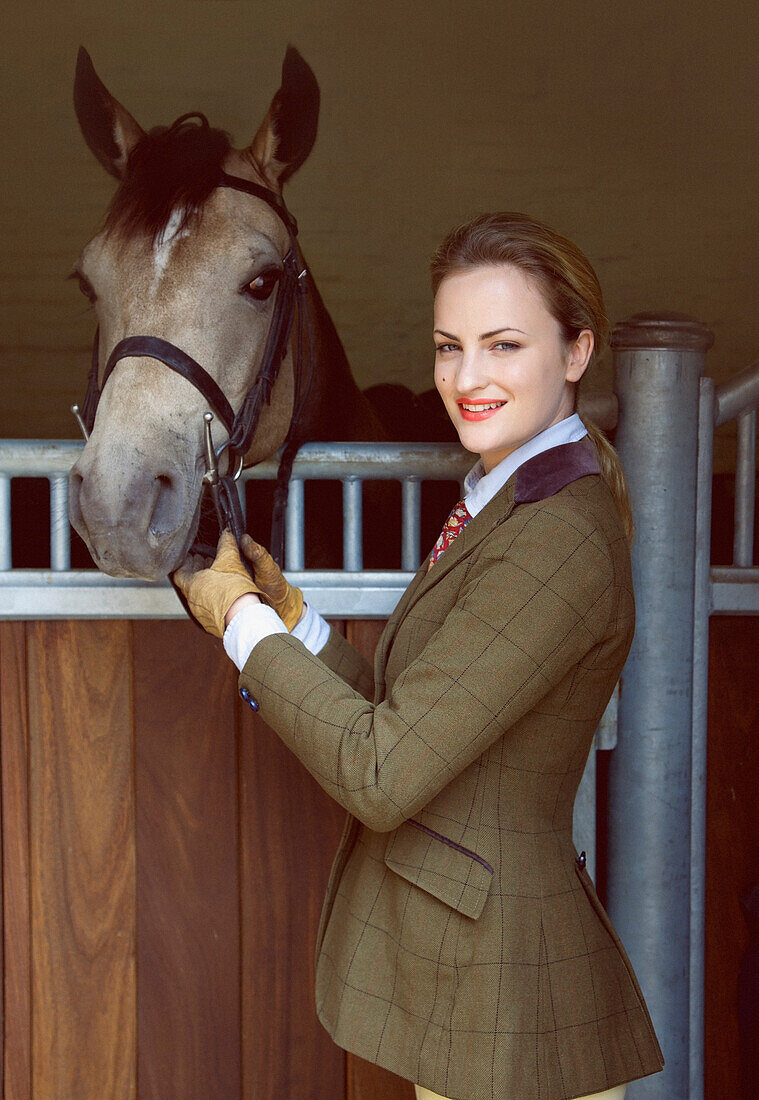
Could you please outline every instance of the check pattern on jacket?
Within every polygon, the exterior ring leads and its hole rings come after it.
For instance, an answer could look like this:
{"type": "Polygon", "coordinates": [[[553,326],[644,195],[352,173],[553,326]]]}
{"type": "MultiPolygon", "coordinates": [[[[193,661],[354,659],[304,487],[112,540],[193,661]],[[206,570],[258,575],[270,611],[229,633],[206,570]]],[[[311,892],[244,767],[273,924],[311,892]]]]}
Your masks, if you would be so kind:
{"type": "Polygon", "coordinates": [[[588,438],[551,449],[524,463],[427,573],[426,559],[391,617],[377,647],[374,670],[336,631],[317,658],[289,635],[272,635],[254,648],[239,681],[259,701],[260,713],[349,816],[329,880],[316,946],[316,996],[318,1017],[338,1045],[453,1100],[568,1100],[655,1072],[664,1063],[634,971],[572,845],[572,805],[597,725],[622,669],[634,634],[634,607],[628,547],[614,503],[600,475],[593,444],[588,438]]]}

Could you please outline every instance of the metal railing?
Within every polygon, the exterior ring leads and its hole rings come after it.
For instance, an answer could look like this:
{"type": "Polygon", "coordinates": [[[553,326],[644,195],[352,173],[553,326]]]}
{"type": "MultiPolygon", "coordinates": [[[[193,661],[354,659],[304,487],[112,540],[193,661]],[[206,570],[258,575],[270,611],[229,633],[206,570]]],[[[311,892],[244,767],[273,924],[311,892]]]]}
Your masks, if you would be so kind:
{"type": "MultiPolygon", "coordinates": [[[[705,405],[702,415],[704,435],[730,420],[737,420],[737,429],[733,554],[732,566],[712,568],[710,572],[710,613],[759,614],[759,568],[753,567],[756,471],[757,410],[759,406],[759,362],[753,364],[710,393],[708,387],[709,379],[703,379],[701,384],[706,384],[705,405]]],[[[704,501],[711,492],[711,470],[699,469],[699,483],[704,501]]]]}
{"type": "MultiPolygon", "coordinates": [[[[286,516],[286,573],[291,582],[302,588],[306,599],[325,617],[362,619],[388,617],[419,566],[422,550],[420,545],[422,481],[456,481],[461,484],[474,459],[456,444],[308,443],[300,449],[294,463],[286,516]],[[362,484],[369,480],[398,481],[401,485],[401,569],[363,570],[362,521],[362,484]],[[343,501],[343,568],[339,570],[305,569],[305,482],[312,479],[341,481],[343,501]]],[[[71,570],[71,534],[68,518],[68,473],[84,444],[72,441],[0,440],[0,619],[98,618],[185,618],[185,612],[168,581],[152,582],[108,577],[95,569],[71,570]],[[11,482],[13,478],[46,478],[50,484],[50,569],[12,569],[11,482]]],[[[277,456],[244,471],[238,483],[244,505],[244,483],[253,480],[276,480],[277,456]]]]}
{"type": "Polygon", "coordinates": [[[628,1086],[629,1099],[684,1097],[701,1100],[704,1087],[704,954],[707,696],[708,692],[708,625],[710,614],[759,614],[759,571],[752,566],[756,408],[759,404],[759,365],[754,365],[715,390],[713,380],[703,376],[712,335],[705,326],[678,315],[640,315],[614,329],[615,388],[619,401],[619,428],[616,439],[630,486],[636,530],[632,554],[637,613],[636,636],[622,676],[617,749],[610,758],[607,905],[643,988],[667,1061],[663,1072],[628,1086]],[[729,568],[710,566],[714,428],[735,417],[738,422],[734,562],[729,568]]]}
{"type": "Polygon", "coordinates": [[[698,445],[694,585],[690,835],[690,926],[689,1003],[691,1056],[689,1094],[692,1100],[700,1100],[703,1094],[705,900],[706,892],[706,799],[708,710],[709,620],[711,614],[759,614],[759,568],[753,567],[756,472],[756,431],[759,402],[759,363],[755,363],[715,389],[712,378],[700,378],[698,413],[698,445]],[[737,441],[734,516],[733,564],[727,567],[710,566],[713,446],[715,428],[733,419],[737,420],[737,441]]]}

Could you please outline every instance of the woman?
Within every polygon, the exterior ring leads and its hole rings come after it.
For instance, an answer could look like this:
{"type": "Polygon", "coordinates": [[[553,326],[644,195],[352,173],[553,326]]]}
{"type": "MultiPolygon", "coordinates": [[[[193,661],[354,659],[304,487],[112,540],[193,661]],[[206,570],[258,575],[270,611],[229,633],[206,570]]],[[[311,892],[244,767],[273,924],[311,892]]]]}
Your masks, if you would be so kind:
{"type": "Polygon", "coordinates": [[[337,1044],[414,1082],[419,1100],[558,1100],[595,1095],[621,1100],[626,1082],[661,1070],[663,1058],[635,976],[572,841],[572,808],[594,732],[621,672],[635,629],[628,542],[633,530],[624,477],[612,447],[575,413],[578,383],[607,335],[607,322],[596,274],[576,246],[524,214],[485,215],[451,232],[433,258],[435,382],[464,447],[481,455],[440,538],[396,608],[378,644],[374,670],[288,586],[264,549],[246,542],[259,590],[274,607],[261,603],[228,534],[211,569],[191,561],[175,576],[193,609],[241,667],[241,693],[349,814],[323,906],[316,950],[316,1012],[337,1044]]]}

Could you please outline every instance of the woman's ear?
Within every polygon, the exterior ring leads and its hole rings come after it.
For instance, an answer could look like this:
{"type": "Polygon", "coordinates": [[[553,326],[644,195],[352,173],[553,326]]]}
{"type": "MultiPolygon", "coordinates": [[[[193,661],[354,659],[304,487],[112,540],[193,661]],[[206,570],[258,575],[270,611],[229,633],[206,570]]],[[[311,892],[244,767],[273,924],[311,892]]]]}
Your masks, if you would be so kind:
{"type": "Polygon", "coordinates": [[[591,330],[586,329],[581,331],[579,335],[571,346],[569,360],[566,373],[566,380],[570,382],[578,382],[586,370],[592,356],[594,345],[594,337],[591,330]]]}
{"type": "Polygon", "coordinates": [[[275,185],[281,186],[304,162],[312,149],[317,132],[320,97],[319,87],[311,69],[294,46],[288,46],[282,68],[282,83],[274,97],[264,120],[247,152],[252,158],[263,175],[275,185]]]}

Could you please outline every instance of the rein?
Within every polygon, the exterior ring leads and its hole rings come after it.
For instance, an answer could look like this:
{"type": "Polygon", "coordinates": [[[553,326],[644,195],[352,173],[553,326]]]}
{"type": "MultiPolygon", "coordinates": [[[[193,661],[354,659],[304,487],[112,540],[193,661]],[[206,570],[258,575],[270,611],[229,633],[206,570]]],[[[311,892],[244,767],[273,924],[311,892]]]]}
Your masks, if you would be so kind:
{"type": "MultiPolygon", "coordinates": [[[[301,441],[298,430],[313,371],[313,334],[306,296],[307,271],[297,246],[297,222],[276,193],[253,182],[221,171],[217,185],[250,194],[265,201],[287,227],[290,247],[283,261],[283,271],[277,286],[275,304],[260,368],[237,413],[211,375],[191,356],[169,341],[150,335],[135,335],[124,338],[111,351],[104,369],[102,387],[98,383],[99,363],[99,330],[95,333],[86,394],[82,407],[75,405],[71,408],[87,441],[92,430],[100,398],[109,377],[120,360],[129,357],[148,357],[158,360],[188,380],[203,396],[213,411],[204,413],[204,439],[207,470],[202,482],[210,489],[221,530],[231,528],[239,547],[245,528],[236,483],[243,468],[244,457],[252,442],[264,405],[269,403],[289,341],[296,311],[298,315],[298,341],[294,364],[295,388],[292,419],[279,464],[274,495],[270,549],[275,560],[282,566],[284,554],[284,518],[293,461],[301,441]],[[218,447],[214,447],[211,424],[216,413],[227,432],[227,441],[218,447]],[[227,451],[227,473],[219,475],[219,462],[227,451]],[[304,382],[305,360],[304,337],[308,344],[308,375],[304,382]]],[[[206,553],[213,549],[197,542],[192,549],[206,553]]]]}

